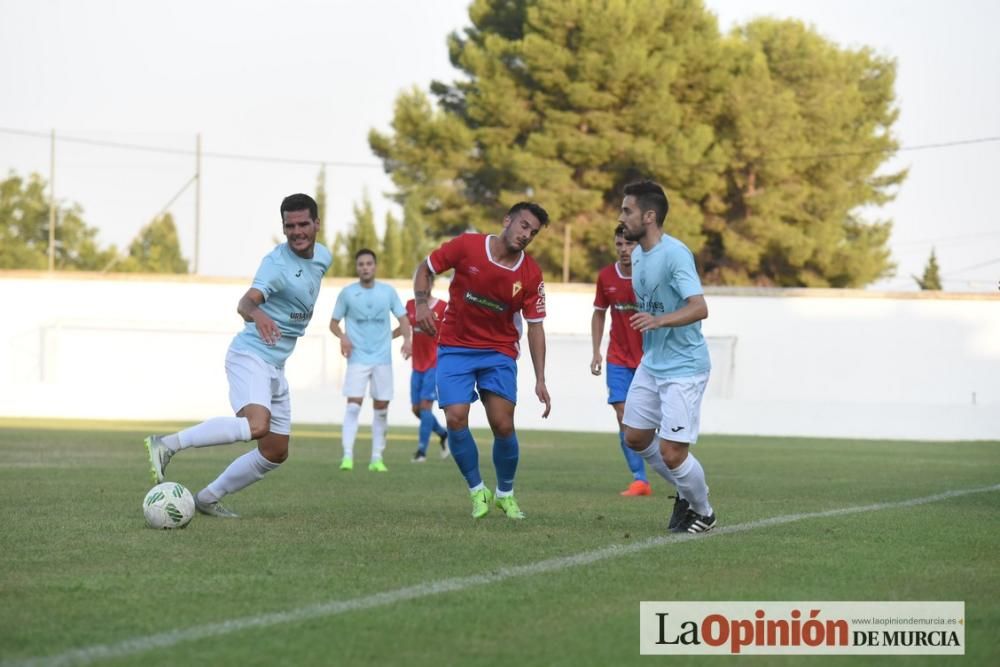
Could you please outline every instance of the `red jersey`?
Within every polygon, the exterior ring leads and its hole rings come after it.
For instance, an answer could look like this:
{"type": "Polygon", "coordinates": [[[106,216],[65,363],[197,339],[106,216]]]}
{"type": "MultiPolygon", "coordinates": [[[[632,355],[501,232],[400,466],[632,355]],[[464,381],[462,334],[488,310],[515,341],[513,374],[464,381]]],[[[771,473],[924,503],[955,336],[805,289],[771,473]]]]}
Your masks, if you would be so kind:
{"type": "Polygon", "coordinates": [[[606,362],[634,369],[639,366],[643,354],[641,333],[630,326],[628,319],[638,311],[630,277],[622,277],[617,262],[602,269],[598,275],[594,305],[595,309],[605,311],[611,307],[611,323],[606,362]]]}
{"type": "MultiPolygon", "coordinates": [[[[422,372],[436,366],[437,356],[437,337],[427,333],[417,325],[415,313],[415,301],[411,298],[405,306],[408,319],[413,328],[412,343],[412,370],[422,372]]],[[[432,299],[430,305],[432,316],[436,322],[440,322],[443,318],[447,303],[439,299],[432,299]]]]}
{"type": "Polygon", "coordinates": [[[436,275],[454,267],[455,273],[449,288],[449,301],[440,330],[439,345],[479,349],[492,349],[516,359],[519,354],[519,341],[521,334],[521,317],[530,322],[541,322],[545,316],[545,301],[543,275],[537,263],[522,251],[519,259],[514,267],[507,267],[495,262],[489,252],[489,234],[465,233],[447,242],[431,253],[427,260],[429,267],[436,275]]]}

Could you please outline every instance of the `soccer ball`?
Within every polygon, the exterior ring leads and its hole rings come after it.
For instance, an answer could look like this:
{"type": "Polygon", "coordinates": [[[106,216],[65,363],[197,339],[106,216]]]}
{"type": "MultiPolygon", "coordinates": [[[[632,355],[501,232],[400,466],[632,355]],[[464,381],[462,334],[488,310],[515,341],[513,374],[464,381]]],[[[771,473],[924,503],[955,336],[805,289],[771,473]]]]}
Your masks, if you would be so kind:
{"type": "Polygon", "coordinates": [[[176,482],[165,482],[153,487],[146,495],[143,501],[143,510],[146,522],[149,527],[156,529],[164,529],[183,528],[191,521],[195,512],[194,498],[188,489],[176,482]]]}

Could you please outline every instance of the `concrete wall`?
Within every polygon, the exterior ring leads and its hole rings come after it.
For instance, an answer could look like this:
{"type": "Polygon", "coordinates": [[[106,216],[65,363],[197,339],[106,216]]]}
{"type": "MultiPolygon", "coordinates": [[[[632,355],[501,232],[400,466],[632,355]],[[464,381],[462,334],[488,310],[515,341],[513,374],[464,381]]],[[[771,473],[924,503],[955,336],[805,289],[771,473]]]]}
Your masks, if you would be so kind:
{"type": "MultiPolygon", "coordinates": [[[[889,439],[1000,439],[1000,296],[895,294],[831,290],[707,290],[710,316],[703,326],[713,358],[713,371],[703,409],[703,433],[818,436],[889,439]]],[[[0,323],[0,416],[197,421],[229,412],[223,361],[227,345],[241,324],[234,307],[250,281],[134,276],[126,278],[73,275],[62,277],[12,272],[0,273],[0,323]]],[[[527,352],[520,361],[518,428],[614,432],[614,415],[605,402],[604,379],[589,375],[592,286],[549,285],[548,293],[548,386],[554,402],[551,418],[542,420],[527,352]]],[[[340,423],[344,409],[341,386],[345,364],[326,325],[338,291],[346,280],[327,280],[320,295],[315,316],[285,370],[292,388],[293,418],[300,423],[340,423]]],[[[396,399],[390,407],[390,423],[416,425],[408,408],[409,364],[395,356],[396,399]]],[[[486,426],[481,408],[472,409],[473,426],[486,426]]],[[[405,282],[394,282],[404,300],[410,289],[405,282]]],[[[367,400],[361,422],[367,423],[371,408],[367,400]]]]}

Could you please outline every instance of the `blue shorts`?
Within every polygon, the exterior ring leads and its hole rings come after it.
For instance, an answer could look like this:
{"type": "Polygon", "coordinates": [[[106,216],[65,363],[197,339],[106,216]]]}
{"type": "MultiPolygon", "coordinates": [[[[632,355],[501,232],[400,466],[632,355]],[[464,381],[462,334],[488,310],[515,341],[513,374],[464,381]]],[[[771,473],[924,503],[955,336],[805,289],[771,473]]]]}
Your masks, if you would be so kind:
{"type": "Polygon", "coordinates": [[[437,397],[436,386],[436,370],[434,366],[424,371],[412,371],[410,385],[411,405],[417,405],[423,401],[435,401],[437,397]]]}
{"type": "Polygon", "coordinates": [[[630,385],[635,374],[636,369],[609,363],[606,366],[606,379],[608,390],[608,403],[611,404],[625,402],[630,385]]]}
{"type": "Polygon", "coordinates": [[[438,401],[441,408],[454,404],[470,404],[478,399],[476,389],[491,392],[511,402],[516,404],[517,392],[517,368],[515,360],[506,355],[495,351],[460,347],[440,346],[438,352],[437,377],[438,401]]]}

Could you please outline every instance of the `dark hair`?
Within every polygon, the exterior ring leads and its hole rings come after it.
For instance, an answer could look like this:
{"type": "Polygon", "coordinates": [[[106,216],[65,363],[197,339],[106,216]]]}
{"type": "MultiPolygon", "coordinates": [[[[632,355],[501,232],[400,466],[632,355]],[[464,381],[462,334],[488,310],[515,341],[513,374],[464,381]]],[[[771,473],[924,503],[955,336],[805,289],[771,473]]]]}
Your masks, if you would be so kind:
{"type": "Polygon", "coordinates": [[[318,207],[316,201],[307,194],[297,193],[286,197],[282,202],[280,208],[280,213],[283,220],[284,218],[284,213],[309,209],[311,220],[315,221],[318,217],[318,207]]]}
{"type": "Polygon", "coordinates": [[[375,263],[377,263],[377,258],[376,254],[373,250],[366,248],[360,248],[355,254],[355,261],[363,255],[370,255],[375,263]]]}
{"type": "Polygon", "coordinates": [[[657,226],[662,226],[669,210],[669,203],[662,187],[658,184],[650,180],[645,180],[627,184],[623,190],[624,196],[634,196],[642,213],[651,210],[655,210],[657,226]]]}
{"type": "Polygon", "coordinates": [[[515,204],[508,210],[506,216],[511,217],[519,211],[523,210],[527,210],[531,213],[538,219],[542,226],[547,226],[549,223],[549,217],[545,209],[536,203],[523,201],[515,204]]]}
{"type": "Polygon", "coordinates": [[[619,236],[626,237],[626,228],[624,223],[620,223],[615,227],[614,238],[619,236]]]}

